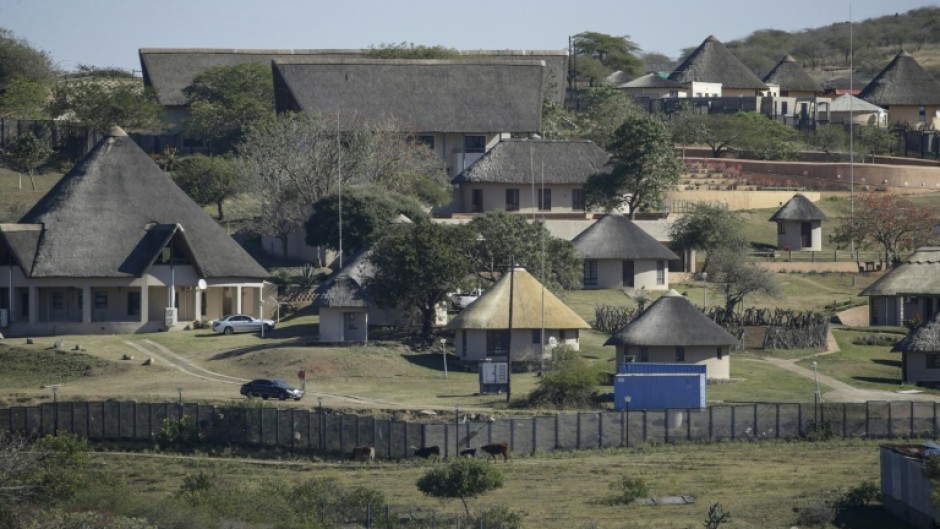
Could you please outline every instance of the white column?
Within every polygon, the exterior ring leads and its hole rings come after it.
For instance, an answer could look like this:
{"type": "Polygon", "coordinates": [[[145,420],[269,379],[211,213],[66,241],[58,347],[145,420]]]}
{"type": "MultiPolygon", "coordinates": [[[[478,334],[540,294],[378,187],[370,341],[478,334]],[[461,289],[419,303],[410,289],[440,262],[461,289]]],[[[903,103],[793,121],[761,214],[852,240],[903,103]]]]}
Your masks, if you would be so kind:
{"type": "Polygon", "coordinates": [[[82,323],[92,323],[92,307],[93,303],[92,294],[92,290],[90,285],[81,286],[82,296],[82,323]]]}
{"type": "Polygon", "coordinates": [[[38,324],[39,308],[39,296],[38,287],[34,286],[30,286],[28,290],[29,298],[29,316],[28,320],[30,324],[38,324]]]}
{"type": "Polygon", "coordinates": [[[202,300],[203,290],[195,289],[194,292],[194,310],[195,312],[193,320],[197,321],[202,321],[202,300]]]}
{"type": "Polygon", "coordinates": [[[140,298],[141,302],[140,313],[140,323],[144,324],[149,321],[149,283],[145,276],[142,281],[142,285],[140,287],[140,298]]]}
{"type": "Polygon", "coordinates": [[[232,312],[239,313],[243,313],[242,304],[242,287],[237,285],[236,290],[235,310],[232,312]]]}

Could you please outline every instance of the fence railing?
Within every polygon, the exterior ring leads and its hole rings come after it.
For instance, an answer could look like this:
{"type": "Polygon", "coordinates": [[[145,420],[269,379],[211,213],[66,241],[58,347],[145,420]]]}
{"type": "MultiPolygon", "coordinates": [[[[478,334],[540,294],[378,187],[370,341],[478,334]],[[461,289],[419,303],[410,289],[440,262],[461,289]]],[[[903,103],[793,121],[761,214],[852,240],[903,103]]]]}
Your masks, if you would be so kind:
{"type": "Polygon", "coordinates": [[[875,271],[884,269],[886,265],[884,261],[884,254],[877,251],[862,251],[856,252],[832,250],[826,251],[809,251],[778,249],[769,249],[767,250],[759,250],[752,252],[756,257],[775,262],[858,262],[862,268],[872,268],[864,271],[875,271]]]}
{"type": "Polygon", "coordinates": [[[337,454],[348,454],[355,445],[372,444],[378,457],[396,459],[412,456],[416,447],[437,446],[444,457],[457,455],[460,450],[497,442],[509,442],[512,452],[524,454],[630,446],[650,442],[711,442],[801,438],[822,431],[828,436],[848,438],[904,438],[934,436],[939,432],[936,402],[900,402],[874,401],[863,403],[787,403],[716,404],[703,409],[688,409],[573,412],[514,418],[474,419],[472,415],[459,415],[456,420],[423,423],[341,413],[327,408],[307,409],[244,406],[222,407],[190,403],[149,403],[106,401],[49,403],[38,406],[0,409],[0,431],[39,435],[68,431],[93,441],[147,441],[155,439],[161,429],[184,416],[191,420],[208,444],[259,446],[337,454]]]}

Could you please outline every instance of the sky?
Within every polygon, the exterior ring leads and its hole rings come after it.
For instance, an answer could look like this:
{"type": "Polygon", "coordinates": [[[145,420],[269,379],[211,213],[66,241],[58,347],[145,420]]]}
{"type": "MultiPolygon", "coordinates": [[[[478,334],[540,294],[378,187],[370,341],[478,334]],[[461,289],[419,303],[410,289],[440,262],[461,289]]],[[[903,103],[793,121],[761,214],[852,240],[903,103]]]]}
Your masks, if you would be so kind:
{"type": "Polygon", "coordinates": [[[676,60],[682,48],[695,47],[711,34],[723,42],[742,38],[756,30],[770,28],[791,31],[903,12],[919,7],[940,5],[937,1],[909,0],[793,0],[778,3],[749,0],[694,1],[576,0],[475,0],[467,3],[420,0],[159,0],[0,0],[0,26],[49,53],[60,69],[71,70],[80,64],[140,70],[138,48],[204,48],[327,49],[360,48],[400,42],[470,49],[566,50],[569,36],[586,30],[627,36],[644,51],[662,53],[676,60]]]}

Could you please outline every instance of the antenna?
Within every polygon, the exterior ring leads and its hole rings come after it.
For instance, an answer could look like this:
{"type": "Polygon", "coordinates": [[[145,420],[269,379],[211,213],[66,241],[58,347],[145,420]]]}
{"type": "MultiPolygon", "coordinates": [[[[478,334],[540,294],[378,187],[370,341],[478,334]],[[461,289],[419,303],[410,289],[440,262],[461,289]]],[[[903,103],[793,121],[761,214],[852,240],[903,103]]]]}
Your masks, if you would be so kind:
{"type": "Polygon", "coordinates": [[[339,112],[337,112],[336,121],[337,164],[338,198],[338,237],[339,265],[338,269],[342,271],[343,265],[343,247],[342,224],[343,219],[342,214],[342,179],[341,156],[342,150],[340,138],[340,125],[339,112]]]}
{"type": "MultiPolygon", "coordinates": [[[[853,110],[854,104],[854,60],[853,37],[852,6],[850,2],[849,7],[850,59],[849,86],[849,118],[850,152],[850,220],[854,225],[855,201],[854,178],[854,114],[853,110]]],[[[855,256],[855,243],[853,234],[850,244],[850,252],[855,256]]]]}

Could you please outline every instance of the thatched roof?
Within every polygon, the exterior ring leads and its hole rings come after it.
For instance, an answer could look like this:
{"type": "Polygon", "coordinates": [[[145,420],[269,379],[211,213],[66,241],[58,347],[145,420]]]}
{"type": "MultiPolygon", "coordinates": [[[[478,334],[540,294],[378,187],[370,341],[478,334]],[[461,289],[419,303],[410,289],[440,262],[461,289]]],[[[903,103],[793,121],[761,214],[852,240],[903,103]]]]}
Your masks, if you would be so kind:
{"type": "Polygon", "coordinates": [[[543,61],[521,60],[437,60],[326,59],[313,61],[274,61],[276,105],[278,111],[298,111],[324,114],[354,116],[353,120],[376,123],[390,118],[407,129],[420,132],[533,132],[541,129],[543,61]]]}
{"type": "Polygon", "coordinates": [[[587,228],[572,240],[577,256],[584,259],[632,259],[679,260],[678,256],[625,216],[616,214],[608,214],[587,228]]]}
{"type": "Polygon", "coordinates": [[[490,288],[446,325],[448,329],[507,329],[511,274],[513,277],[513,329],[589,329],[590,325],[559,299],[523,268],[516,268],[514,274],[506,273],[490,288]],[[542,318],[542,304],[544,292],[544,325],[542,318]]]}
{"type": "Polygon", "coordinates": [[[921,247],[899,265],[894,268],[860,293],[861,296],[885,296],[926,294],[940,295],[940,247],[921,247]]]}
{"type": "Polygon", "coordinates": [[[677,89],[681,87],[681,84],[667,78],[665,78],[655,73],[651,73],[623,83],[621,83],[616,85],[617,88],[633,88],[637,89],[648,88],[654,88],[677,89]]]}
{"type": "Polygon", "coordinates": [[[605,77],[604,81],[607,85],[614,86],[619,86],[630,81],[634,77],[622,71],[617,70],[605,77]]]}
{"type": "MultiPolygon", "coordinates": [[[[145,84],[152,87],[160,104],[167,106],[181,106],[187,104],[183,91],[199,74],[212,67],[219,66],[230,66],[252,63],[269,65],[273,60],[296,59],[328,59],[367,58],[370,50],[356,49],[281,50],[245,49],[196,49],[145,48],[138,50],[145,84]]],[[[565,94],[568,56],[567,51],[535,50],[468,50],[459,52],[462,57],[470,58],[479,57],[496,60],[528,59],[545,61],[546,65],[543,87],[547,96],[557,103],[563,103],[565,94]]]]}
{"type": "Polygon", "coordinates": [[[940,105],[940,84],[929,75],[909,53],[902,51],[858,94],[860,98],[879,106],[886,107],[893,105],[940,105]]]}
{"type": "Polygon", "coordinates": [[[884,112],[884,109],[850,94],[844,94],[832,100],[829,107],[831,112],[884,112]]]}
{"type": "Polygon", "coordinates": [[[38,245],[42,232],[42,226],[38,225],[6,224],[0,224],[0,242],[4,243],[18,264],[22,267],[23,273],[28,275],[30,268],[34,260],[38,245]]]}
{"type": "Polygon", "coordinates": [[[335,273],[317,288],[314,304],[321,307],[369,307],[374,305],[364,287],[365,278],[374,277],[374,266],[368,261],[371,250],[363,250],[356,255],[340,270],[335,273]]]}
{"type": "Polygon", "coordinates": [[[669,79],[679,83],[689,83],[693,81],[715,83],[721,83],[723,88],[750,89],[759,90],[768,88],[762,81],[738,59],[714,36],[709,36],[697,49],[688,56],[676,70],[670,75],[669,79]]]}
{"type": "Polygon", "coordinates": [[[537,185],[543,181],[547,184],[584,184],[589,176],[602,171],[610,156],[605,151],[590,140],[510,139],[501,141],[482,157],[453,179],[453,183],[520,183],[529,184],[533,182],[537,185]]]}
{"type": "Polygon", "coordinates": [[[940,314],[932,319],[921,324],[915,328],[905,337],[898,342],[892,349],[893,352],[901,352],[940,353],[940,314]]]}
{"type": "Polygon", "coordinates": [[[705,315],[683,296],[674,290],[670,291],[650,305],[645,311],[606,341],[604,345],[639,346],[679,346],[683,347],[702,346],[732,346],[737,344],[737,339],[705,315]]]}
{"type": "Polygon", "coordinates": [[[780,86],[781,91],[793,91],[816,92],[821,90],[820,84],[807,73],[796,61],[792,56],[786,54],[763,79],[763,83],[774,83],[780,86]]]}
{"type": "Polygon", "coordinates": [[[778,210],[774,214],[769,220],[770,222],[789,221],[822,221],[827,219],[827,216],[814,204],[802,194],[796,194],[778,210]]]}
{"type": "Polygon", "coordinates": [[[265,278],[270,275],[210,217],[194,202],[119,128],[115,127],[26,214],[17,225],[0,226],[6,241],[24,240],[11,246],[30,277],[138,277],[153,263],[164,246],[172,241],[189,255],[195,268],[204,278],[265,278]],[[31,260],[29,246],[38,228],[41,232],[31,260]]]}

